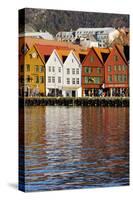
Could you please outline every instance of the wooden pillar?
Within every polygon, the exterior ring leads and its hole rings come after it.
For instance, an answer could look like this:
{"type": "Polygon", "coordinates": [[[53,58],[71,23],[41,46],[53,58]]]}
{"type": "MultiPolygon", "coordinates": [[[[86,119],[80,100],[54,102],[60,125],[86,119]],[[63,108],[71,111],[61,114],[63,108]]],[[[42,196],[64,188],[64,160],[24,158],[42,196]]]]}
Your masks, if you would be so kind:
{"type": "Polygon", "coordinates": [[[92,97],[94,97],[94,89],[92,89],[92,97]]]}
{"type": "Polygon", "coordinates": [[[112,98],[112,88],[110,88],[110,95],[112,98]]]}

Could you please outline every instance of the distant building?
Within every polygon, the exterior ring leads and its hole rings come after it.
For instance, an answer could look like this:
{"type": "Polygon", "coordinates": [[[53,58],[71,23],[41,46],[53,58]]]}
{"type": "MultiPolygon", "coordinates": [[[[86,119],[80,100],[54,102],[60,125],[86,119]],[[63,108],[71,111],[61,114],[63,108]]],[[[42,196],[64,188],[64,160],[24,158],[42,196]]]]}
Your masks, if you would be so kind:
{"type": "Polygon", "coordinates": [[[40,38],[50,40],[54,40],[54,39],[53,35],[46,31],[47,32],[31,32],[21,33],[20,32],[19,37],[29,37],[40,38]]]}
{"type": "Polygon", "coordinates": [[[80,44],[81,46],[89,48],[94,47],[98,47],[99,46],[98,42],[92,34],[90,34],[85,38],[80,38],[80,44]]]}
{"type": "Polygon", "coordinates": [[[95,34],[96,38],[96,39],[98,43],[98,47],[100,48],[104,48],[108,47],[109,43],[109,34],[103,31],[99,32],[96,32],[96,36],[95,34]]]}
{"type": "Polygon", "coordinates": [[[101,47],[99,48],[107,47],[109,43],[109,34],[115,30],[117,30],[111,27],[107,27],[103,28],[79,28],[75,31],[63,32],[58,32],[56,35],[56,39],[59,41],[70,41],[76,43],[79,41],[79,43],[77,43],[83,45],[81,46],[90,47],[101,47]]]}
{"type": "Polygon", "coordinates": [[[56,35],[56,39],[59,41],[65,41],[70,42],[74,41],[75,35],[74,37],[74,32],[73,31],[67,32],[63,32],[65,31],[61,32],[58,32],[56,35]]]}
{"type": "Polygon", "coordinates": [[[92,44],[91,43],[90,47],[93,46],[103,48],[108,47],[109,41],[109,34],[116,29],[109,27],[105,27],[107,28],[81,28],[77,29],[77,31],[75,33],[75,37],[82,38],[88,38],[90,34],[91,35],[95,38],[95,41],[96,39],[98,45],[95,44],[97,43],[94,43],[93,40],[89,40],[92,41],[92,44]]]}

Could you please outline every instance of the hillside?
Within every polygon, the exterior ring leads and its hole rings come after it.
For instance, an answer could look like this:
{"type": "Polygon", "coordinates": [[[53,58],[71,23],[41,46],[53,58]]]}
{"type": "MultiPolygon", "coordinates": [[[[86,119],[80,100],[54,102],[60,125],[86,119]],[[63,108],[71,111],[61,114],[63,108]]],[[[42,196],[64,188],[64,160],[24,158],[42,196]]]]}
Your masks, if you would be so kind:
{"type": "Polygon", "coordinates": [[[124,27],[129,27],[129,15],[121,14],[111,14],[101,13],[83,12],[73,11],[75,12],[69,11],[54,10],[38,9],[26,8],[25,11],[23,9],[19,11],[19,19],[20,25],[19,32],[24,32],[24,20],[23,16],[25,15],[25,21],[26,27],[25,31],[38,31],[42,30],[43,31],[47,31],[53,34],[54,36],[57,32],[62,31],[68,31],[71,29],[75,30],[80,27],[114,27],[116,28],[126,26],[124,27]]]}

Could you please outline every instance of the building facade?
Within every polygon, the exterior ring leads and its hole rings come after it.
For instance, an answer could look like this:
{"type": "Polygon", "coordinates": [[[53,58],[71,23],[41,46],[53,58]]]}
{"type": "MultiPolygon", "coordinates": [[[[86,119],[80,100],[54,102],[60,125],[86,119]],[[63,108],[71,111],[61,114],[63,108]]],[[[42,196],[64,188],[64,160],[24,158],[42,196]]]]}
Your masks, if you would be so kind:
{"type": "Polygon", "coordinates": [[[81,74],[82,64],[81,66],[79,55],[74,52],[75,51],[70,51],[70,52],[63,65],[63,96],[66,97],[81,97],[82,95],[81,78],[81,74]]]}
{"type": "Polygon", "coordinates": [[[36,48],[33,46],[32,48],[27,51],[26,52],[25,54],[21,54],[21,56],[19,64],[19,79],[20,77],[19,84],[19,92],[20,96],[34,96],[39,95],[44,96],[46,92],[45,79],[45,71],[44,62],[40,56],[36,48]]]}
{"type": "Polygon", "coordinates": [[[85,96],[96,96],[100,95],[100,93],[102,89],[102,85],[104,82],[104,66],[101,54],[101,51],[98,50],[98,48],[91,48],[84,60],[83,59],[82,66],[82,95],[85,96]]]}
{"type": "Polygon", "coordinates": [[[63,70],[63,64],[61,59],[58,54],[56,50],[53,50],[53,51],[45,65],[46,67],[46,96],[62,96],[62,88],[63,82],[62,78],[63,70]]]}
{"type": "Polygon", "coordinates": [[[111,50],[110,54],[108,57],[108,58],[105,63],[105,85],[106,95],[109,96],[128,96],[129,94],[128,88],[129,86],[129,80],[128,82],[129,76],[129,67],[125,57],[123,53],[123,51],[120,47],[116,46],[114,46],[111,50]]]}

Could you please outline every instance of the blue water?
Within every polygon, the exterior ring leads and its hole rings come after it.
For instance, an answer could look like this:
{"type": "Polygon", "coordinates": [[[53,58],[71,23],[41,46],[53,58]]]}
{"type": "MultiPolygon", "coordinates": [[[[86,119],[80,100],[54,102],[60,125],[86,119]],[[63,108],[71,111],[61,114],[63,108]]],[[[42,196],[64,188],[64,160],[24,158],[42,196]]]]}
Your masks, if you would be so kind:
{"type": "Polygon", "coordinates": [[[129,137],[129,112],[128,108],[114,108],[92,107],[49,107],[26,107],[25,114],[25,190],[28,191],[54,190],[65,189],[88,188],[97,187],[120,186],[129,184],[129,143],[128,145],[129,137]]]}

